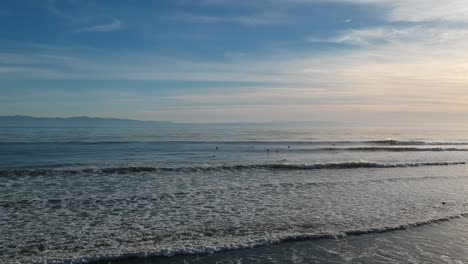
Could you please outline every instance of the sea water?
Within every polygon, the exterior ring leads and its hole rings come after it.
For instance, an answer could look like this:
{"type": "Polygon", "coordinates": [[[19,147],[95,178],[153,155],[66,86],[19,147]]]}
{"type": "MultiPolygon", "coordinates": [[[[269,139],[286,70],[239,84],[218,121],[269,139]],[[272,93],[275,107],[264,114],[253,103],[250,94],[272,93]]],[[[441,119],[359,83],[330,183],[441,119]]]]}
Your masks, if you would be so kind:
{"type": "MultiPolygon", "coordinates": [[[[0,263],[84,263],[96,261],[120,260],[137,257],[168,257],[155,263],[181,260],[180,256],[218,256],[206,254],[217,252],[222,255],[204,261],[215,263],[221,259],[235,263],[302,263],[314,261],[360,262],[352,254],[366,251],[369,243],[353,242],[353,247],[341,248],[356,236],[362,240],[385,232],[390,242],[393,234],[411,241],[410,230],[421,230],[436,223],[459,221],[456,230],[467,230],[467,222],[462,220],[468,212],[468,130],[379,127],[359,124],[301,123],[245,124],[182,124],[142,125],[134,127],[0,127],[0,263]],[[275,254],[272,250],[279,245],[284,254],[275,254]]],[[[436,252],[422,242],[416,249],[407,247],[408,257],[397,254],[392,241],[379,248],[382,261],[411,263],[410,254],[418,250],[436,252]]],[[[468,251],[430,258],[424,262],[439,263],[444,260],[467,262],[468,251]]],[[[456,236],[467,239],[466,233],[451,231],[456,236]]]]}

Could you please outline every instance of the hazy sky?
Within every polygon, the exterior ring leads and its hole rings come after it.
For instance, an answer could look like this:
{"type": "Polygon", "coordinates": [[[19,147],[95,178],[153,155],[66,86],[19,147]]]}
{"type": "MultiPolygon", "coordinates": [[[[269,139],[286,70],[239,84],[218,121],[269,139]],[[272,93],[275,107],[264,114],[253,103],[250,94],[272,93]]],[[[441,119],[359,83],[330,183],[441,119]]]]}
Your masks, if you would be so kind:
{"type": "Polygon", "coordinates": [[[0,8],[0,115],[69,116],[81,115],[159,120],[210,122],[235,121],[362,121],[403,120],[408,122],[425,121],[465,121],[468,117],[468,1],[464,0],[158,0],[151,1],[109,0],[1,0],[0,8]]]}

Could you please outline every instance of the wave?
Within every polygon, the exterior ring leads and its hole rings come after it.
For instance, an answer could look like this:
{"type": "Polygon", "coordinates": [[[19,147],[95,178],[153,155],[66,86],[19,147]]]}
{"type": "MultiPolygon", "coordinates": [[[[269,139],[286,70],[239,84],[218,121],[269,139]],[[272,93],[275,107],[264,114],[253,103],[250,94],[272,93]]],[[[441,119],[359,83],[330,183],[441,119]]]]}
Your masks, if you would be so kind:
{"type": "Polygon", "coordinates": [[[0,143],[5,145],[14,144],[54,144],[77,145],[94,145],[117,144],[136,144],[140,143],[149,144],[162,144],[175,143],[198,144],[283,144],[301,144],[334,145],[346,144],[383,145],[395,146],[436,145],[468,145],[468,141],[453,141],[447,140],[443,141],[431,140],[406,140],[385,139],[381,140],[149,140],[137,141],[125,140],[119,141],[119,140],[83,141],[33,141],[35,142],[27,141],[4,141],[0,143]]]}
{"type": "Polygon", "coordinates": [[[247,239],[244,241],[237,241],[232,243],[228,243],[224,245],[197,245],[174,248],[155,249],[147,251],[135,252],[120,252],[120,254],[111,254],[107,255],[104,253],[98,256],[87,256],[71,259],[51,259],[55,263],[101,263],[110,261],[133,260],[144,258],[152,258],[165,257],[163,258],[178,256],[201,255],[235,250],[239,250],[290,242],[331,239],[338,239],[353,236],[358,236],[372,234],[377,234],[398,231],[402,231],[427,225],[441,223],[450,221],[454,219],[458,219],[468,217],[468,212],[460,214],[431,219],[410,223],[392,226],[386,226],[363,229],[348,230],[332,233],[296,233],[272,235],[268,237],[253,239],[247,239]]]}
{"type": "Polygon", "coordinates": [[[468,141],[435,141],[415,140],[404,140],[386,139],[388,140],[383,140],[368,141],[366,142],[374,144],[391,145],[468,145],[468,141]]]}
{"type": "Polygon", "coordinates": [[[44,199],[39,198],[31,199],[18,199],[12,200],[6,199],[0,200],[0,208],[8,208],[16,210],[27,207],[46,206],[54,205],[71,206],[82,205],[86,206],[93,205],[107,205],[123,203],[148,202],[155,202],[165,200],[171,200],[175,201],[180,199],[184,199],[198,195],[214,195],[212,194],[222,195],[225,191],[236,192],[241,192],[245,191],[254,192],[263,191],[267,189],[271,191],[276,191],[280,189],[289,191],[309,189],[312,187],[331,186],[341,185],[346,186],[352,184],[361,184],[365,185],[369,183],[381,183],[403,181],[417,181],[438,180],[442,179],[446,180],[461,179],[466,179],[468,176],[447,176],[443,177],[431,176],[425,176],[423,177],[396,177],[375,179],[357,180],[323,181],[295,183],[296,182],[265,183],[256,185],[242,186],[244,187],[236,186],[226,188],[208,187],[201,190],[187,191],[176,191],[178,190],[158,192],[151,195],[131,195],[124,198],[120,197],[115,198],[109,197],[92,196],[83,198],[63,197],[59,197],[44,199]]]}
{"type": "Polygon", "coordinates": [[[348,148],[327,148],[315,149],[313,150],[324,151],[362,151],[360,152],[369,151],[377,151],[400,152],[429,152],[460,151],[458,152],[468,151],[468,149],[466,148],[447,148],[439,147],[431,148],[425,147],[427,148],[409,147],[352,147],[348,148]]]}
{"type": "MultiPolygon", "coordinates": [[[[417,146],[426,145],[430,146],[445,145],[459,145],[463,146],[464,145],[468,145],[468,141],[451,141],[447,140],[443,141],[431,140],[404,140],[388,139],[383,140],[360,140],[326,141],[299,141],[295,143],[314,144],[327,144],[331,145],[348,144],[378,145],[393,146],[417,146]]],[[[291,142],[294,143],[296,142],[291,142]]]]}
{"type": "Polygon", "coordinates": [[[390,163],[385,163],[362,161],[350,161],[348,162],[325,163],[307,164],[286,164],[282,163],[264,164],[233,165],[211,166],[179,167],[119,167],[97,168],[73,169],[0,169],[0,176],[31,176],[54,175],[68,175],[91,174],[97,174],[101,175],[114,174],[147,173],[179,172],[183,173],[204,172],[227,171],[258,170],[313,170],[336,169],[348,169],[371,168],[401,168],[431,166],[443,166],[466,165],[468,162],[463,161],[431,162],[390,163]]]}

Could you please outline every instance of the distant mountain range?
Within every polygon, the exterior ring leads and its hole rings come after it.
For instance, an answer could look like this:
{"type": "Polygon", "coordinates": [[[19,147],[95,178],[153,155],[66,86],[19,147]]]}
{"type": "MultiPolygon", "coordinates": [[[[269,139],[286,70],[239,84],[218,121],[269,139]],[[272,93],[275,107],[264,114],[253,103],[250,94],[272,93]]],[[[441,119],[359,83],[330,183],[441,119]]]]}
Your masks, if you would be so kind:
{"type": "Polygon", "coordinates": [[[171,122],[165,121],[144,121],[128,119],[105,118],[93,117],[82,116],[78,117],[60,118],[37,117],[16,115],[14,116],[0,116],[0,126],[117,126],[140,125],[156,125],[171,124],[171,122]]]}

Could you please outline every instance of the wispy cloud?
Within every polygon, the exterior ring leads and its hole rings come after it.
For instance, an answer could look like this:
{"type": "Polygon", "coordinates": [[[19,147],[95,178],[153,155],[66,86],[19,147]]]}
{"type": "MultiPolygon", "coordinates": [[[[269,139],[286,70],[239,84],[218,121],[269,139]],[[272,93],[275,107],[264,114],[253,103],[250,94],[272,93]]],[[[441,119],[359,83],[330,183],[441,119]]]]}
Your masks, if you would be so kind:
{"type": "Polygon", "coordinates": [[[354,29],[346,31],[334,37],[325,38],[313,37],[308,38],[308,42],[326,42],[359,45],[376,45],[390,43],[402,43],[404,42],[410,44],[414,42],[418,42],[421,44],[437,44],[450,43],[468,39],[468,26],[464,27],[460,26],[455,27],[418,25],[414,26],[382,26],[359,29],[354,29]]]}
{"type": "MultiPolygon", "coordinates": [[[[108,15],[98,14],[91,12],[85,14],[75,13],[74,14],[66,12],[63,10],[57,7],[57,3],[56,0],[47,0],[45,3],[45,8],[50,12],[58,17],[65,19],[75,25],[87,25],[83,27],[76,29],[75,32],[106,32],[119,30],[124,28],[123,23],[118,19],[114,17],[108,15]],[[89,25],[93,22],[102,17],[110,17],[110,22],[106,23],[100,24],[89,25]],[[93,15],[88,14],[93,13],[93,15]]],[[[61,3],[65,3],[71,6],[76,10],[79,6],[76,1],[64,1],[61,3]]]]}
{"type": "Polygon", "coordinates": [[[37,67],[15,66],[4,66],[0,65],[0,79],[2,80],[9,79],[13,80],[22,78],[24,76],[28,76],[28,78],[51,79],[61,79],[65,77],[60,71],[56,71],[52,69],[48,68],[42,69],[37,67]]]}
{"type": "Polygon", "coordinates": [[[63,44],[59,45],[55,44],[35,43],[19,43],[19,45],[26,47],[29,49],[42,50],[50,51],[50,52],[54,51],[61,52],[65,51],[84,50],[90,50],[94,49],[90,46],[78,44],[63,44]]]}
{"type": "Polygon", "coordinates": [[[287,17],[285,14],[279,13],[264,12],[250,15],[228,16],[202,15],[198,14],[184,13],[177,13],[166,16],[163,18],[170,20],[180,21],[192,23],[202,23],[206,24],[223,23],[231,23],[240,24],[246,26],[255,26],[270,25],[285,22],[287,17]]]}
{"type": "Polygon", "coordinates": [[[45,3],[45,7],[48,11],[57,16],[63,18],[71,20],[74,20],[74,17],[67,13],[63,11],[56,7],[56,1],[54,0],[46,0],[45,3]]]}
{"type": "Polygon", "coordinates": [[[443,1],[435,0],[385,0],[380,1],[376,0],[376,1],[385,3],[391,6],[392,9],[388,17],[390,19],[396,21],[409,21],[413,22],[432,21],[436,20],[443,21],[464,22],[468,22],[468,6],[466,0],[447,0],[443,1]]]}
{"type": "MultiPolygon", "coordinates": [[[[426,21],[440,21],[463,22],[468,22],[468,6],[466,0],[447,0],[443,1],[437,0],[330,0],[330,2],[344,2],[358,4],[373,4],[377,5],[381,8],[387,8],[386,20],[394,21],[425,22],[426,21]]],[[[298,3],[312,3],[323,2],[323,0],[282,0],[283,2],[298,3]]]]}
{"type": "Polygon", "coordinates": [[[249,1],[227,0],[200,0],[199,3],[209,5],[230,5],[232,6],[239,5],[255,7],[262,7],[281,4],[286,5],[304,5],[322,3],[345,3],[374,5],[381,9],[387,9],[386,19],[393,21],[409,21],[413,22],[434,21],[468,22],[468,6],[466,0],[447,0],[443,1],[437,0],[265,0],[249,1]]]}
{"type": "MultiPolygon", "coordinates": [[[[186,111],[194,117],[206,115],[206,119],[215,118],[222,107],[235,108],[237,112],[226,112],[223,118],[231,114],[241,119],[246,116],[258,119],[263,115],[271,117],[272,113],[288,118],[308,119],[311,114],[326,116],[333,112],[338,118],[344,114],[401,111],[425,112],[436,111],[467,113],[468,61],[468,6],[465,0],[447,0],[443,2],[432,0],[261,0],[257,1],[242,1],[243,5],[256,5],[251,9],[242,7],[240,13],[232,12],[225,16],[199,8],[183,13],[161,14],[160,19],[187,23],[210,24],[231,24],[253,27],[289,23],[287,14],[266,12],[273,9],[266,4],[303,5],[334,2],[367,5],[382,14],[379,25],[363,25],[359,18],[350,15],[338,18],[335,22],[350,29],[341,31],[330,30],[325,38],[322,30],[315,31],[317,35],[309,38],[309,42],[327,42],[347,45],[346,49],[313,51],[306,46],[303,35],[299,36],[302,46],[298,49],[273,51],[259,48],[251,52],[246,50],[227,52],[223,58],[215,60],[187,55],[168,55],[164,58],[156,51],[137,51],[132,47],[111,57],[105,53],[95,57],[84,52],[40,46],[33,50],[38,54],[5,53],[0,53],[0,78],[39,79],[130,80],[192,82],[234,82],[240,87],[220,87],[217,92],[192,91],[166,96],[172,108],[198,108],[198,112],[186,111]],[[243,86],[241,81],[260,84],[254,87],[243,86]]],[[[103,14],[83,23],[76,32],[106,32],[124,29],[123,21],[103,14]],[[97,17],[110,19],[108,23],[91,24],[97,17]]],[[[164,118],[187,116],[165,106],[153,113],[165,113],[164,118]]],[[[218,4],[237,4],[241,1],[227,0],[199,0],[190,3],[218,4]]],[[[50,11],[61,17],[68,16],[52,4],[50,11]]],[[[297,38],[297,34],[278,34],[285,38],[297,38]]],[[[149,98],[145,95],[135,95],[138,100],[149,98]]],[[[128,100],[128,96],[123,95],[121,100],[128,100]]],[[[147,106],[157,105],[149,102],[147,106]]]]}
{"type": "Polygon", "coordinates": [[[110,23],[108,23],[90,26],[82,28],[76,30],[76,32],[107,32],[119,30],[123,29],[124,27],[121,22],[121,21],[115,18],[114,17],[110,23]]]}

